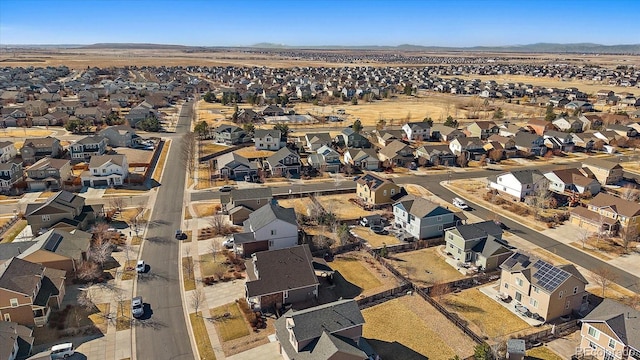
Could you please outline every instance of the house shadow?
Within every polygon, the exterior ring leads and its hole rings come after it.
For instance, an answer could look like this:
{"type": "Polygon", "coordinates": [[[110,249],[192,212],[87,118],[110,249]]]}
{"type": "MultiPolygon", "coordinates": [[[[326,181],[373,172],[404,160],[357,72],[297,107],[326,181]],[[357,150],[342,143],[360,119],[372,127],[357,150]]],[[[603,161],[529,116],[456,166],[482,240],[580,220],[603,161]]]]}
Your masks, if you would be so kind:
{"type": "Polygon", "coordinates": [[[109,224],[110,227],[116,229],[120,230],[128,228],[129,226],[125,221],[119,220],[112,220],[109,224]]]}
{"type": "Polygon", "coordinates": [[[152,178],[146,181],[145,180],[145,185],[146,189],[150,190],[151,189],[155,188],[161,185],[159,182],[152,178]]]}
{"type": "Polygon", "coordinates": [[[363,289],[347,280],[337,271],[335,271],[332,277],[327,277],[319,278],[320,284],[318,294],[318,302],[323,304],[335,301],[339,299],[354,299],[362,293],[363,289]]]}
{"type": "Polygon", "coordinates": [[[382,359],[392,359],[415,360],[428,360],[429,358],[398,342],[397,341],[391,342],[384,341],[376,339],[370,339],[366,338],[366,340],[369,344],[382,359]]]}

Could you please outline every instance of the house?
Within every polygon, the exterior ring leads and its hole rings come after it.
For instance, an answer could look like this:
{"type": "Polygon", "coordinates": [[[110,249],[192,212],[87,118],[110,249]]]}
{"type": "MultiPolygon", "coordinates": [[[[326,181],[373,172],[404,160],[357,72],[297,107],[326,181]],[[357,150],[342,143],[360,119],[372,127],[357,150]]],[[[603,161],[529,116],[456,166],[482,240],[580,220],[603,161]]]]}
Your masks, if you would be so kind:
{"type": "Polygon", "coordinates": [[[305,142],[305,147],[311,152],[316,152],[320,148],[324,146],[330,146],[332,142],[331,134],[327,133],[307,133],[304,138],[305,142]]]}
{"type": "Polygon", "coordinates": [[[283,305],[313,300],[317,298],[319,283],[314,270],[312,256],[308,246],[306,244],[286,248],[255,252],[251,257],[245,261],[248,280],[245,284],[246,299],[252,309],[258,310],[263,309],[280,309],[283,305]]]}
{"type": "Polygon", "coordinates": [[[276,337],[280,345],[280,352],[285,359],[306,360],[324,360],[337,359],[362,360],[375,358],[363,350],[371,347],[362,344],[367,340],[362,338],[365,321],[355,300],[345,299],[301,310],[289,310],[276,320],[275,326],[276,330],[276,337]]]}
{"type": "Polygon", "coordinates": [[[395,184],[392,179],[386,179],[372,173],[366,173],[356,179],[356,193],[359,199],[366,205],[375,208],[393,203],[396,196],[400,196],[402,188],[395,184]]]}
{"type": "Polygon", "coordinates": [[[264,168],[274,176],[290,176],[299,175],[301,166],[299,154],[287,147],[283,147],[265,160],[263,164],[264,168]]]}
{"type": "Polygon", "coordinates": [[[403,125],[402,128],[405,134],[406,138],[410,141],[425,141],[430,139],[431,137],[429,124],[425,122],[411,122],[403,125]]]}
{"type": "Polygon", "coordinates": [[[483,140],[487,139],[490,135],[498,134],[500,129],[493,121],[476,121],[467,126],[465,130],[465,134],[470,137],[479,138],[483,140]]]}
{"type": "Polygon", "coordinates": [[[20,151],[23,161],[31,164],[43,158],[48,157],[56,158],[62,155],[63,149],[58,139],[50,136],[43,138],[36,138],[26,139],[20,151]]]}
{"type": "Polygon", "coordinates": [[[249,215],[248,219],[244,221],[243,226],[244,232],[234,234],[234,241],[236,248],[241,248],[245,258],[258,251],[280,249],[292,247],[298,245],[298,225],[295,212],[293,208],[284,208],[271,201],[268,205],[260,207],[249,215]]]}
{"type": "Polygon", "coordinates": [[[48,113],[48,105],[45,101],[41,100],[29,100],[24,102],[24,107],[27,114],[32,117],[42,116],[48,113]]]}
{"type": "Polygon", "coordinates": [[[29,191],[43,191],[48,189],[55,191],[61,189],[64,182],[70,179],[72,174],[70,161],[65,159],[56,159],[45,157],[35,163],[26,169],[27,177],[26,181],[29,191]]]}
{"type": "Polygon", "coordinates": [[[92,156],[89,162],[88,171],[83,172],[81,175],[81,181],[83,186],[94,187],[105,187],[120,186],[124,185],[125,181],[129,174],[129,168],[126,156],[121,154],[117,154],[113,155],[102,155],[92,156]]]}
{"type": "Polygon", "coordinates": [[[599,193],[588,203],[586,208],[578,207],[571,210],[570,217],[570,221],[574,224],[598,234],[603,233],[616,234],[618,230],[630,227],[635,228],[635,234],[640,234],[640,204],[633,201],[623,199],[607,193],[599,193]]]}
{"type": "Polygon", "coordinates": [[[626,125],[616,124],[609,124],[604,127],[606,131],[610,131],[614,132],[619,136],[630,138],[631,137],[635,137],[638,135],[638,131],[632,127],[626,125]]]}
{"type": "Polygon", "coordinates": [[[402,229],[407,233],[417,239],[423,239],[442,236],[444,229],[455,223],[455,217],[453,212],[424,198],[407,195],[393,205],[394,223],[396,228],[402,229]]]}
{"type": "Polygon", "coordinates": [[[525,197],[533,195],[540,186],[547,186],[545,183],[546,179],[542,173],[536,169],[531,170],[516,170],[500,174],[496,176],[489,177],[489,188],[495,189],[499,192],[512,196],[520,201],[524,201],[525,197]]]}
{"type": "Polygon", "coordinates": [[[235,225],[242,225],[244,221],[248,219],[249,215],[256,210],[274,201],[271,188],[252,188],[250,189],[235,189],[231,191],[229,195],[221,195],[220,199],[224,209],[229,214],[231,222],[235,225]]]}
{"type": "Polygon", "coordinates": [[[70,152],[72,161],[87,161],[93,156],[97,156],[105,154],[108,142],[107,138],[99,135],[91,135],[83,138],[70,145],[70,152]]]}
{"type": "Polygon", "coordinates": [[[375,141],[378,143],[380,147],[386,146],[394,140],[402,140],[407,134],[402,130],[375,130],[371,133],[375,136],[375,141]]]}
{"type": "Polygon", "coordinates": [[[543,136],[544,140],[544,144],[548,149],[558,150],[569,153],[573,151],[575,144],[573,141],[573,137],[571,133],[562,132],[558,131],[547,131],[543,136]]]}
{"type": "Polygon", "coordinates": [[[258,112],[263,116],[281,116],[285,115],[285,114],[284,110],[276,105],[267,105],[258,112]]]}
{"type": "Polygon", "coordinates": [[[280,149],[285,145],[285,141],[283,141],[281,132],[278,130],[269,130],[255,129],[253,140],[255,144],[255,148],[259,150],[271,150],[275,151],[280,149]]]}
{"type": "Polygon", "coordinates": [[[553,130],[557,130],[555,126],[552,122],[547,121],[543,119],[529,119],[527,123],[527,127],[536,134],[542,136],[546,131],[553,130]]]}
{"type": "Polygon", "coordinates": [[[455,166],[457,157],[452,152],[448,145],[423,145],[415,150],[414,154],[417,159],[418,157],[418,163],[421,164],[423,163],[419,159],[426,159],[427,163],[424,165],[437,166],[441,165],[446,166],[455,166]]]}
{"type": "Polygon", "coordinates": [[[456,128],[451,127],[440,124],[434,124],[431,130],[431,136],[433,140],[444,142],[449,142],[453,140],[453,139],[466,137],[466,135],[463,131],[456,128]]]}
{"type": "Polygon", "coordinates": [[[67,225],[82,230],[86,230],[91,222],[95,220],[97,216],[103,213],[102,205],[85,205],[85,198],[66,191],[61,191],[48,198],[46,202],[42,203],[29,203],[26,208],[25,217],[34,234],[38,234],[41,230],[50,228],[59,223],[63,223],[67,225]]]}
{"type": "Polygon", "coordinates": [[[582,194],[589,194],[594,195],[600,192],[601,188],[601,185],[589,171],[585,169],[567,168],[568,169],[555,170],[544,173],[545,178],[547,178],[549,182],[549,190],[562,194],[571,194],[575,193],[582,194]]]}
{"type": "Polygon", "coordinates": [[[9,141],[0,141],[0,163],[4,163],[8,162],[17,156],[17,150],[13,142],[9,141]]]}
{"type": "Polygon", "coordinates": [[[220,177],[229,179],[251,181],[255,181],[258,175],[258,164],[254,161],[250,161],[246,158],[233,152],[231,152],[219,156],[213,161],[214,163],[213,167],[216,169],[216,174],[220,177]]]}
{"type": "Polygon", "coordinates": [[[0,192],[5,193],[9,193],[13,188],[15,184],[23,180],[23,170],[22,163],[10,162],[5,163],[0,163],[0,192]]]}
{"type": "Polygon", "coordinates": [[[531,154],[537,156],[543,156],[548,149],[544,143],[544,137],[536,134],[532,134],[527,132],[520,132],[514,136],[514,140],[516,149],[526,154],[531,154]]]}
{"type": "Polygon", "coordinates": [[[503,230],[494,221],[490,220],[482,222],[470,224],[458,224],[447,229],[444,234],[446,252],[456,260],[460,262],[469,263],[482,269],[488,271],[494,270],[512,254],[511,248],[502,239],[503,230]]]}
{"type": "Polygon", "coordinates": [[[579,132],[583,131],[583,126],[584,126],[583,122],[576,117],[559,117],[552,121],[552,123],[557,129],[561,131],[572,132],[579,132]]]}
{"type": "Polygon", "coordinates": [[[351,148],[370,148],[371,144],[369,140],[363,135],[355,131],[350,127],[349,127],[342,130],[340,134],[335,137],[335,141],[339,146],[351,148]]]}
{"type": "Polygon", "coordinates": [[[338,152],[326,145],[325,145],[317,150],[317,153],[309,155],[307,159],[308,164],[313,168],[328,172],[335,173],[339,172],[341,167],[340,155],[338,152]]]}
{"type": "Polygon", "coordinates": [[[518,303],[524,305],[531,312],[539,315],[547,321],[576,312],[583,311],[587,308],[587,293],[584,288],[588,282],[573,265],[555,266],[543,260],[532,257],[519,252],[516,252],[500,265],[501,272],[500,291],[514,299],[518,303]]]}
{"type": "Polygon", "coordinates": [[[0,359],[14,360],[15,359],[26,359],[31,354],[32,348],[35,338],[33,335],[33,330],[27,326],[21,325],[15,322],[4,320],[6,321],[0,321],[0,359]]]}
{"type": "Polygon", "coordinates": [[[376,152],[375,149],[361,149],[347,148],[343,154],[343,160],[345,164],[348,164],[356,168],[363,170],[377,170],[380,166],[380,161],[376,152]]]}
{"type": "Polygon", "coordinates": [[[611,299],[606,298],[599,304],[592,311],[579,321],[581,325],[579,351],[577,355],[602,360],[606,359],[617,360],[631,360],[640,358],[640,311],[634,308],[611,299]]]}
{"type": "Polygon", "coordinates": [[[153,117],[160,118],[160,116],[157,110],[154,110],[150,104],[144,102],[139,105],[135,107],[131,108],[131,110],[124,117],[130,127],[136,127],[137,123],[146,119],[149,117],[153,117]]]}
{"type": "Polygon", "coordinates": [[[566,109],[572,111],[589,112],[593,111],[593,106],[591,103],[584,101],[579,101],[575,100],[577,101],[572,101],[564,105],[564,109],[566,109]]]}
{"type": "Polygon", "coordinates": [[[452,153],[457,156],[463,155],[467,157],[467,159],[475,159],[479,157],[486,152],[484,148],[484,144],[480,138],[474,138],[463,137],[459,138],[455,138],[449,143],[449,147],[452,153]]]}
{"type": "Polygon", "coordinates": [[[15,257],[50,268],[65,271],[67,279],[73,277],[82,262],[88,259],[89,250],[93,234],[76,229],[70,232],[59,229],[52,229],[26,243],[31,244],[21,249],[20,253],[15,257]]]}
{"type": "Polygon", "coordinates": [[[5,321],[10,321],[29,327],[46,325],[52,309],[59,309],[65,294],[65,271],[48,268],[15,257],[0,265],[0,318],[5,321]]]}
{"type": "Polygon", "coordinates": [[[595,158],[589,158],[583,161],[582,166],[590,171],[602,185],[615,184],[623,180],[623,174],[624,170],[622,166],[617,163],[601,159],[595,158]]]}
{"type": "Polygon", "coordinates": [[[132,147],[135,139],[139,137],[136,134],[134,129],[126,125],[119,125],[115,126],[111,126],[101,130],[98,134],[99,135],[106,138],[109,146],[114,147],[132,147]]]}
{"type": "Polygon", "coordinates": [[[414,153],[414,149],[408,145],[403,142],[398,140],[394,140],[388,145],[379,150],[378,157],[383,162],[383,166],[392,167],[396,166],[401,167],[406,167],[415,160],[413,153],[414,153]]]}
{"type": "Polygon", "coordinates": [[[238,113],[237,118],[235,122],[239,124],[263,122],[264,121],[263,117],[254,111],[250,109],[240,109],[238,113]]]}
{"type": "Polygon", "coordinates": [[[507,137],[511,137],[515,136],[518,132],[525,131],[527,131],[523,127],[513,124],[505,124],[500,126],[498,133],[499,136],[507,137]]]}
{"type": "Polygon", "coordinates": [[[213,130],[214,140],[217,143],[221,143],[229,145],[234,145],[243,143],[249,140],[245,131],[241,128],[237,126],[233,125],[226,125],[224,124],[219,126],[213,130]]]}

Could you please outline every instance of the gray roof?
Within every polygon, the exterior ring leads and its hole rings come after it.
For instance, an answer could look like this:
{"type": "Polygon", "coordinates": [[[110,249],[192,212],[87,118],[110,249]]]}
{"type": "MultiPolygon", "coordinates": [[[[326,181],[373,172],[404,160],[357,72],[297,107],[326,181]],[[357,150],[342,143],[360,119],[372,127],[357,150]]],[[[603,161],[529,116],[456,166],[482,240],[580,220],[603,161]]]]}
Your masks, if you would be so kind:
{"type": "Polygon", "coordinates": [[[618,163],[596,158],[588,158],[583,161],[583,166],[585,166],[586,165],[604,169],[611,170],[615,168],[621,168],[621,167],[618,163]]]}
{"type": "Polygon", "coordinates": [[[44,203],[32,203],[28,204],[25,213],[26,216],[42,214],[63,213],[70,213],[83,207],[85,203],[85,198],[63,190],[48,198],[48,200],[44,203]]]}
{"type": "Polygon", "coordinates": [[[232,169],[234,169],[240,166],[244,166],[250,169],[256,169],[257,171],[257,166],[255,162],[250,161],[246,158],[233,152],[231,152],[218,156],[216,159],[218,169],[225,167],[232,169]]]}
{"type": "Polygon", "coordinates": [[[274,130],[256,129],[254,132],[254,138],[263,138],[268,135],[269,135],[274,138],[280,138],[282,133],[278,130],[274,130]]]}
{"type": "Polygon", "coordinates": [[[542,137],[541,136],[527,132],[518,132],[514,137],[514,141],[517,146],[526,147],[531,147],[535,141],[542,137]]]}
{"type": "Polygon", "coordinates": [[[19,256],[21,258],[30,254],[37,250],[41,249],[74,259],[82,259],[82,253],[88,251],[92,236],[91,234],[80,230],[75,230],[71,233],[63,230],[52,229],[39,236],[34,239],[35,245],[23,251],[23,253],[19,256]]]}
{"type": "Polygon", "coordinates": [[[27,327],[14,322],[0,321],[0,359],[9,359],[9,356],[13,350],[13,346],[17,341],[18,347],[17,359],[21,359],[25,358],[30,354],[31,348],[35,338],[32,335],[33,331],[27,327]]]}
{"type": "Polygon", "coordinates": [[[601,322],[606,323],[623,343],[640,351],[640,312],[632,307],[623,304],[613,300],[606,298],[586,316],[581,321],[585,323],[594,323],[601,322]]]}
{"type": "Polygon", "coordinates": [[[501,254],[511,252],[511,250],[507,248],[504,244],[493,238],[487,238],[489,239],[484,239],[477,244],[472,248],[473,251],[480,254],[485,258],[489,258],[492,256],[501,254]]]}
{"type": "Polygon", "coordinates": [[[298,154],[287,147],[283,147],[276,152],[272,155],[267,158],[267,162],[273,166],[275,164],[280,162],[290,155],[294,155],[294,157],[298,159],[298,163],[300,158],[298,154]]]}
{"type": "Polygon", "coordinates": [[[493,221],[489,220],[477,223],[458,225],[455,227],[463,239],[467,240],[471,239],[475,239],[491,235],[495,238],[501,238],[503,232],[501,228],[493,221]]]}
{"type": "Polygon", "coordinates": [[[410,214],[415,216],[419,218],[423,218],[429,216],[427,215],[434,216],[453,213],[449,210],[444,208],[443,207],[424,198],[409,195],[402,198],[398,203],[394,204],[394,206],[399,204],[410,214]]]}
{"type": "Polygon", "coordinates": [[[273,197],[271,188],[253,188],[249,189],[233,189],[230,193],[230,199],[233,201],[249,200],[256,199],[270,199],[273,197]]]}
{"type": "Polygon", "coordinates": [[[46,157],[41,159],[28,168],[27,167],[27,171],[32,170],[45,170],[49,168],[53,168],[59,170],[65,165],[70,163],[70,160],[62,159],[57,159],[46,157]]]}
{"type": "Polygon", "coordinates": [[[510,173],[522,184],[533,184],[546,177],[542,174],[539,170],[535,169],[528,170],[515,170],[510,173]]]}
{"type": "Polygon", "coordinates": [[[125,163],[126,156],[121,154],[115,154],[113,155],[100,155],[92,156],[89,163],[89,168],[96,168],[104,165],[110,162],[115,164],[121,166],[125,163]]]}
{"type": "Polygon", "coordinates": [[[262,207],[250,214],[248,219],[244,222],[245,229],[250,228],[253,232],[269,224],[278,219],[291,224],[297,227],[297,221],[295,211],[293,208],[285,208],[277,204],[272,203],[262,207]]]}
{"type": "Polygon", "coordinates": [[[507,342],[507,353],[511,355],[517,354],[521,354],[524,355],[526,351],[526,347],[525,340],[521,339],[509,339],[507,342]]]}
{"type": "Polygon", "coordinates": [[[17,256],[24,252],[28,249],[33,245],[37,243],[36,241],[16,241],[9,243],[0,243],[0,262],[4,261],[17,256]]]}
{"type": "Polygon", "coordinates": [[[94,144],[99,143],[105,140],[104,136],[98,135],[92,135],[83,138],[75,142],[78,144],[86,145],[87,144],[94,144]]]}
{"type": "Polygon", "coordinates": [[[5,289],[29,296],[32,296],[37,284],[41,283],[41,287],[38,294],[34,300],[34,304],[41,304],[37,301],[39,296],[46,295],[46,299],[50,298],[47,294],[58,290],[49,286],[44,286],[51,282],[51,277],[58,279],[63,279],[65,275],[65,271],[47,268],[41,265],[33,263],[15,257],[0,265],[0,288],[5,289]]]}
{"type": "Polygon", "coordinates": [[[291,310],[284,314],[283,318],[293,320],[294,325],[292,329],[297,341],[300,342],[317,338],[321,336],[323,331],[330,333],[334,333],[345,329],[364,324],[365,321],[355,300],[351,299],[334,301],[333,302],[298,311],[291,310]]]}

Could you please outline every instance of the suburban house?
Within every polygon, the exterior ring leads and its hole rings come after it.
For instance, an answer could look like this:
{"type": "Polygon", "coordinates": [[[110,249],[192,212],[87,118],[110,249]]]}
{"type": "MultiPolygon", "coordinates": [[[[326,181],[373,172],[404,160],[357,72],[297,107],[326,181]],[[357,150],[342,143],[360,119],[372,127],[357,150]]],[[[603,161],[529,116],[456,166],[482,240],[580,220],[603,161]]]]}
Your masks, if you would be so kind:
{"type": "Polygon", "coordinates": [[[341,131],[342,132],[335,137],[335,142],[339,145],[343,147],[354,148],[371,148],[371,142],[363,135],[355,131],[351,127],[347,127],[341,131]]]}
{"type": "Polygon", "coordinates": [[[463,155],[467,157],[467,159],[473,159],[477,160],[482,154],[485,154],[484,144],[482,140],[478,138],[461,137],[452,140],[449,144],[450,151],[457,156],[463,155]]]}
{"type": "Polygon", "coordinates": [[[345,299],[301,310],[289,310],[275,321],[276,337],[280,345],[280,352],[285,359],[331,359],[360,360],[371,359],[363,349],[370,349],[369,345],[362,345],[366,340],[362,338],[363,332],[364,319],[356,301],[352,299],[345,299]]]}
{"type": "Polygon", "coordinates": [[[541,136],[547,131],[552,130],[557,130],[553,123],[545,120],[543,119],[530,119],[527,123],[527,127],[533,131],[538,135],[541,136]]]}
{"type": "Polygon", "coordinates": [[[246,298],[251,308],[256,310],[273,308],[278,309],[282,308],[284,304],[293,304],[317,299],[319,282],[315,273],[313,265],[313,257],[307,244],[287,248],[256,252],[251,257],[245,261],[248,280],[245,284],[246,298]]]}
{"type": "Polygon", "coordinates": [[[635,228],[635,233],[640,235],[640,204],[636,202],[623,199],[607,193],[599,193],[588,203],[586,208],[582,207],[573,208],[570,213],[570,222],[597,234],[606,233],[613,235],[617,234],[618,230],[625,230],[629,227],[635,228]]]}
{"type": "Polygon", "coordinates": [[[234,243],[236,248],[241,247],[243,255],[247,257],[258,251],[281,249],[296,246],[298,243],[298,225],[296,215],[293,208],[285,208],[273,202],[269,202],[268,206],[262,206],[250,214],[243,224],[243,228],[244,232],[234,234],[234,243]]]}
{"type": "Polygon", "coordinates": [[[549,180],[549,190],[562,194],[570,194],[574,193],[581,194],[589,194],[594,195],[600,192],[601,188],[600,184],[588,170],[584,169],[569,168],[567,169],[555,170],[547,172],[543,175],[549,180]]]}
{"type": "Polygon", "coordinates": [[[135,139],[138,137],[135,132],[131,127],[124,125],[119,125],[115,126],[111,126],[101,130],[98,135],[105,137],[108,141],[108,145],[112,147],[132,147],[135,139]]]}
{"type": "Polygon", "coordinates": [[[483,140],[487,139],[490,135],[498,134],[500,129],[493,121],[477,121],[472,123],[466,127],[465,132],[469,137],[475,137],[479,138],[483,140]]]}
{"type": "Polygon", "coordinates": [[[266,205],[270,204],[273,201],[272,188],[252,188],[250,189],[235,189],[231,191],[229,195],[221,195],[220,199],[225,211],[229,214],[231,222],[235,225],[242,225],[244,221],[248,219],[250,214],[256,210],[266,205]]]}
{"type": "Polygon", "coordinates": [[[11,192],[15,184],[23,180],[23,170],[22,163],[10,162],[5,163],[0,163],[0,192],[5,193],[11,192]]]}
{"type": "Polygon", "coordinates": [[[102,205],[85,205],[85,198],[66,191],[61,191],[51,196],[45,203],[31,203],[26,206],[25,217],[34,234],[38,234],[41,230],[56,226],[59,223],[83,230],[87,229],[90,222],[94,221],[99,214],[102,214],[102,205]]]}
{"type": "Polygon", "coordinates": [[[316,152],[320,148],[324,146],[330,146],[333,141],[329,133],[307,133],[304,138],[305,143],[305,147],[308,151],[312,152],[316,152]]]}
{"type": "Polygon", "coordinates": [[[407,134],[402,130],[375,130],[371,133],[375,136],[375,140],[380,147],[386,146],[394,140],[402,140],[407,134]]]}
{"type": "Polygon", "coordinates": [[[31,164],[43,158],[48,157],[57,158],[63,153],[63,149],[58,139],[49,136],[44,138],[36,138],[26,139],[20,151],[23,161],[31,164]]]}
{"type": "Polygon", "coordinates": [[[383,162],[383,167],[386,163],[390,167],[394,166],[405,167],[412,163],[415,159],[413,153],[414,153],[414,149],[408,145],[403,142],[398,140],[395,140],[386,146],[381,149],[378,154],[379,159],[383,162]]]}
{"type": "Polygon", "coordinates": [[[426,159],[427,163],[424,165],[439,166],[437,165],[450,166],[455,166],[457,157],[451,150],[448,145],[424,145],[420,147],[415,150],[414,155],[419,159],[421,158],[426,159]]]}
{"type": "Polygon", "coordinates": [[[431,136],[433,140],[445,142],[449,142],[457,138],[461,138],[466,137],[466,134],[461,130],[441,124],[434,124],[431,130],[431,136]]]}
{"type": "Polygon", "coordinates": [[[356,168],[363,170],[377,170],[380,166],[380,161],[376,152],[375,149],[370,148],[368,149],[363,149],[349,148],[344,151],[343,157],[344,164],[348,164],[356,168]]]}
{"type": "Polygon", "coordinates": [[[587,151],[591,150],[599,139],[590,131],[582,133],[571,133],[572,141],[576,147],[587,151]]]}
{"type": "Polygon", "coordinates": [[[318,149],[316,153],[309,155],[307,159],[308,165],[315,169],[317,169],[328,172],[335,173],[339,172],[341,167],[340,155],[337,151],[326,145],[324,145],[318,149]]]}
{"type": "Polygon", "coordinates": [[[0,321],[0,359],[5,359],[10,360],[19,359],[17,360],[26,359],[31,354],[32,348],[35,338],[33,335],[33,330],[27,326],[21,325],[15,322],[4,320],[6,321],[0,321]]]}
{"type": "Polygon", "coordinates": [[[29,191],[44,191],[48,189],[55,191],[61,189],[64,182],[70,179],[72,174],[70,161],[65,159],[57,159],[45,157],[35,163],[26,169],[27,177],[26,181],[29,191]]]}
{"type": "Polygon", "coordinates": [[[276,105],[271,104],[273,105],[267,105],[258,112],[263,116],[282,116],[285,114],[284,110],[276,105]]]}
{"type": "Polygon", "coordinates": [[[121,154],[116,154],[114,155],[104,155],[92,156],[89,162],[88,171],[82,172],[81,177],[82,185],[90,187],[105,187],[120,186],[124,185],[125,181],[129,174],[129,168],[126,156],[121,154]]]}
{"type": "Polygon", "coordinates": [[[59,229],[52,229],[28,242],[23,242],[26,246],[21,249],[21,253],[17,255],[18,258],[50,268],[65,271],[67,279],[73,277],[76,271],[82,262],[87,260],[90,246],[93,234],[76,229],[70,232],[59,229]]]}
{"type": "Polygon", "coordinates": [[[576,117],[559,117],[552,121],[552,123],[558,130],[566,132],[582,132],[583,130],[584,123],[576,117]]]}
{"type": "Polygon", "coordinates": [[[508,258],[512,255],[511,249],[502,239],[503,230],[493,221],[492,220],[470,224],[459,224],[453,227],[446,229],[444,237],[446,242],[445,248],[447,253],[459,262],[468,263],[472,264],[486,271],[494,270],[508,258]]]}
{"type": "Polygon", "coordinates": [[[609,124],[605,126],[604,130],[615,132],[617,135],[629,138],[634,137],[638,135],[638,131],[632,127],[626,125],[616,124],[609,124]]]}
{"type": "Polygon", "coordinates": [[[526,132],[519,132],[514,138],[515,145],[516,149],[526,154],[531,154],[537,156],[543,156],[548,149],[545,144],[543,136],[526,132]]]}
{"type": "Polygon", "coordinates": [[[589,158],[583,161],[582,166],[590,170],[596,178],[602,185],[615,184],[619,182],[623,179],[623,167],[617,163],[601,159],[593,158],[589,158]]]}
{"type": "Polygon", "coordinates": [[[627,360],[640,359],[640,311],[634,308],[611,299],[604,298],[602,302],[593,309],[590,313],[580,320],[581,326],[580,334],[581,338],[579,349],[581,350],[577,355],[591,356],[595,359],[602,360],[608,359],[615,360],[627,360]]]}
{"type": "Polygon", "coordinates": [[[453,212],[424,198],[411,195],[407,195],[393,205],[394,223],[396,228],[402,229],[408,234],[417,239],[425,239],[435,237],[442,236],[444,229],[455,223],[455,216],[453,212]]]}
{"type": "Polygon", "coordinates": [[[258,175],[258,164],[254,161],[250,161],[246,158],[233,152],[230,152],[219,156],[214,160],[212,160],[214,163],[213,167],[219,177],[237,180],[248,180],[252,181],[256,179],[258,175]]]}
{"type": "Polygon", "coordinates": [[[366,173],[366,174],[357,178],[356,183],[356,192],[359,199],[366,205],[374,208],[390,204],[394,202],[394,198],[401,195],[401,190],[402,188],[395,184],[392,179],[388,179],[382,178],[372,173],[366,173]]]}
{"type": "Polygon", "coordinates": [[[93,135],[81,139],[70,145],[70,152],[72,161],[88,161],[92,156],[96,156],[105,154],[108,142],[107,138],[99,135],[93,135]]]}
{"type": "Polygon", "coordinates": [[[230,125],[224,124],[219,126],[213,130],[214,141],[217,143],[221,143],[229,145],[234,145],[243,143],[249,140],[245,131],[241,128],[234,125],[230,125]]]}
{"type": "Polygon", "coordinates": [[[59,309],[65,294],[65,271],[49,268],[17,258],[13,258],[0,265],[0,318],[4,321],[10,321],[29,327],[46,325],[52,309],[59,309]]]}
{"type": "Polygon", "coordinates": [[[588,282],[573,265],[555,266],[545,261],[531,257],[517,251],[501,265],[500,292],[512,297],[516,302],[525,306],[531,312],[539,315],[547,321],[576,312],[584,311],[587,307],[587,293],[584,288],[588,282]]]}
{"type": "Polygon", "coordinates": [[[17,156],[17,150],[13,142],[9,141],[0,141],[0,163],[4,163],[8,162],[17,156]]]}
{"type": "Polygon", "coordinates": [[[593,111],[593,106],[591,103],[584,101],[579,101],[575,100],[577,101],[572,101],[565,105],[564,104],[564,108],[571,111],[575,111],[577,110],[581,112],[589,112],[593,111]]]}
{"type": "Polygon", "coordinates": [[[424,141],[429,140],[431,136],[430,131],[430,127],[428,123],[424,122],[410,122],[412,123],[407,123],[402,126],[402,129],[406,135],[406,139],[410,141],[424,141]]]}
{"type": "Polygon", "coordinates": [[[281,149],[285,144],[281,137],[282,135],[279,130],[271,130],[255,129],[253,139],[255,144],[255,148],[259,150],[271,150],[275,151],[281,149]]]}
{"type": "Polygon", "coordinates": [[[263,164],[265,170],[269,171],[272,176],[277,176],[298,175],[300,172],[301,166],[299,154],[287,147],[283,147],[265,160],[263,164]]]}
{"type": "Polygon", "coordinates": [[[497,191],[514,197],[520,201],[524,201],[525,197],[533,195],[540,186],[547,186],[545,183],[545,177],[539,170],[535,169],[531,170],[516,170],[493,176],[488,178],[489,182],[489,188],[496,189],[497,191]]]}

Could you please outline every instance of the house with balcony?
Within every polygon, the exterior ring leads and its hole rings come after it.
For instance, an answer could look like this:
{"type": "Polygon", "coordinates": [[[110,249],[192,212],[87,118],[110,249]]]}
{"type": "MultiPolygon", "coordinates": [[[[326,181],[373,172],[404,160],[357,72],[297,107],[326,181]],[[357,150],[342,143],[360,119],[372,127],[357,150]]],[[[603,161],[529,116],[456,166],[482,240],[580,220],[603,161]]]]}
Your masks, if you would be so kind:
{"type": "Polygon", "coordinates": [[[9,141],[0,141],[0,163],[4,163],[8,162],[13,159],[17,156],[17,150],[13,142],[9,141]]]}
{"type": "Polygon", "coordinates": [[[477,223],[467,224],[458,224],[445,230],[444,236],[446,244],[445,249],[446,253],[454,259],[459,262],[470,264],[486,271],[490,271],[495,269],[504,261],[512,255],[512,250],[502,238],[503,231],[495,222],[490,220],[477,223]]]}
{"type": "Polygon", "coordinates": [[[214,141],[217,143],[220,143],[228,145],[235,145],[243,143],[249,140],[245,131],[241,128],[234,125],[230,125],[224,124],[217,127],[213,130],[214,141]]]}
{"type": "Polygon", "coordinates": [[[243,232],[234,234],[233,236],[236,249],[241,251],[246,258],[257,251],[273,250],[292,247],[298,245],[298,225],[295,210],[292,208],[285,208],[273,202],[269,202],[268,204],[257,209],[250,214],[243,224],[243,232]]]}
{"type": "Polygon", "coordinates": [[[99,135],[94,135],[92,136],[88,136],[81,139],[70,145],[70,153],[72,161],[88,161],[93,156],[97,156],[105,154],[108,142],[107,138],[99,135]]]}
{"type": "Polygon", "coordinates": [[[129,169],[126,156],[121,154],[116,154],[114,155],[101,155],[91,157],[89,162],[88,171],[83,172],[81,175],[81,181],[83,186],[94,187],[108,187],[124,185],[125,181],[129,174],[129,169]]]}
{"type": "Polygon", "coordinates": [[[19,182],[23,180],[23,170],[22,163],[12,162],[5,163],[0,163],[0,192],[5,193],[9,193],[14,189],[14,185],[19,182]]]}
{"type": "Polygon", "coordinates": [[[27,176],[26,180],[28,189],[30,191],[42,191],[49,190],[56,191],[62,188],[64,181],[70,180],[72,174],[70,161],[65,159],[57,159],[45,157],[35,163],[26,169],[27,176]]]}
{"type": "Polygon", "coordinates": [[[424,239],[441,236],[443,235],[445,229],[455,224],[456,218],[453,212],[424,198],[411,195],[407,195],[393,205],[394,224],[396,228],[401,229],[415,239],[424,239]]]}

